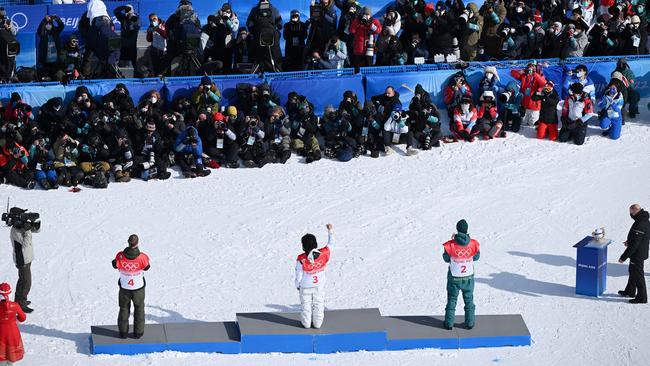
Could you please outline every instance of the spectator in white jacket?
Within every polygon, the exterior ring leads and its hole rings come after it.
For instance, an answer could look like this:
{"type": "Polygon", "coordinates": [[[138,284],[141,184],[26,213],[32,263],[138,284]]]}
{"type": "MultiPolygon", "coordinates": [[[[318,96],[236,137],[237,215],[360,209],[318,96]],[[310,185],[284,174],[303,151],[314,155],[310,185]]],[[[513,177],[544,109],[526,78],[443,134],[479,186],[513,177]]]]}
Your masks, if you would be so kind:
{"type": "Polygon", "coordinates": [[[302,311],[301,312],[301,323],[305,328],[309,328],[313,327],[318,329],[322,326],[324,319],[324,297],[325,275],[326,268],[330,258],[330,249],[333,242],[333,226],[327,223],[326,227],[328,231],[328,242],[325,247],[318,249],[317,240],[313,234],[306,234],[301,238],[303,251],[297,258],[295,269],[295,287],[299,290],[302,311]]]}
{"type": "Polygon", "coordinates": [[[412,131],[410,131],[407,123],[408,119],[408,113],[397,109],[392,111],[390,115],[384,124],[384,130],[383,135],[385,151],[386,155],[392,153],[391,146],[406,142],[407,147],[406,152],[407,156],[417,155],[417,150],[413,148],[414,140],[412,131]]]}

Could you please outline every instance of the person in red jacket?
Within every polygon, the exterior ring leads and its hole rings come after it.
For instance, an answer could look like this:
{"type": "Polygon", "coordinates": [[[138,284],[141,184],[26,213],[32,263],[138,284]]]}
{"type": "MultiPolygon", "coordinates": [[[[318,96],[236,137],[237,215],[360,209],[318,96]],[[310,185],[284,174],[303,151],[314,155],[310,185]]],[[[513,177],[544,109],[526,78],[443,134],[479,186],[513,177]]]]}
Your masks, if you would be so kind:
{"type": "Polygon", "coordinates": [[[353,60],[353,66],[356,68],[373,65],[375,37],[381,32],[382,28],[381,23],[376,18],[372,17],[372,12],[369,7],[364,7],[362,15],[354,19],[349,26],[349,31],[352,37],[353,60]]]}
{"type": "Polygon", "coordinates": [[[10,365],[23,359],[24,353],[24,349],[20,331],[15,320],[22,322],[26,321],[26,316],[18,303],[8,300],[11,293],[11,287],[7,282],[0,285],[0,294],[3,298],[0,302],[0,362],[6,362],[10,365]]]}
{"type": "Polygon", "coordinates": [[[444,94],[443,101],[447,107],[448,115],[450,119],[453,119],[455,109],[460,103],[463,98],[472,98],[472,91],[470,85],[468,84],[463,72],[457,72],[449,81],[444,90],[444,94]]]}
{"type": "Polygon", "coordinates": [[[32,114],[32,107],[29,105],[23,102],[21,97],[19,93],[13,92],[10,99],[9,103],[5,106],[4,112],[2,116],[4,120],[20,128],[27,124],[32,114]]]}
{"type": "Polygon", "coordinates": [[[493,91],[487,90],[483,92],[480,98],[480,106],[477,113],[477,123],[474,129],[478,131],[484,139],[488,140],[500,136],[503,123],[499,120],[499,116],[495,96],[493,91]]]}
{"type": "Polygon", "coordinates": [[[546,82],[546,80],[541,71],[536,61],[531,61],[524,70],[512,70],[511,75],[521,83],[520,91],[523,95],[522,106],[525,110],[525,115],[521,123],[532,127],[538,121],[541,108],[541,101],[537,100],[533,100],[532,96],[543,88],[546,82]]]}
{"type": "Polygon", "coordinates": [[[469,142],[473,142],[476,135],[478,135],[479,131],[476,127],[476,123],[478,118],[478,113],[476,108],[473,104],[471,98],[465,97],[460,102],[460,103],[454,110],[453,117],[450,121],[450,130],[454,139],[457,140],[464,140],[469,142]]]}
{"type": "Polygon", "coordinates": [[[28,167],[29,158],[29,154],[25,148],[17,143],[8,141],[4,147],[0,151],[0,177],[4,178],[6,182],[22,188],[33,189],[35,186],[34,172],[28,167]]]}
{"type": "Polygon", "coordinates": [[[118,319],[118,327],[120,338],[127,338],[128,333],[131,302],[133,302],[134,308],[134,337],[139,339],[143,336],[145,325],[145,311],[144,313],[145,288],[146,282],[144,276],[144,272],[150,269],[149,257],[144,253],[140,252],[138,247],[139,239],[137,235],[133,234],[128,237],[128,247],[117,253],[116,257],[112,262],[113,267],[120,271],[119,286],[119,305],[120,309],[118,319]]]}

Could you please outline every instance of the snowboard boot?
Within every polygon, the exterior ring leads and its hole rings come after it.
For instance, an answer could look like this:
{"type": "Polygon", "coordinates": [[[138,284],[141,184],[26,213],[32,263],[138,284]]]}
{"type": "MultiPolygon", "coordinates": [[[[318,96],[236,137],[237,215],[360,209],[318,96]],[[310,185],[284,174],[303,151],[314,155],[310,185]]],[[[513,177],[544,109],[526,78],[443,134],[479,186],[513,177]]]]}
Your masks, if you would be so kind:
{"type": "Polygon", "coordinates": [[[130,176],[128,172],[125,172],[120,170],[115,172],[115,181],[118,182],[125,183],[130,181],[130,176]]]}
{"type": "Polygon", "coordinates": [[[195,178],[198,176],[192,171],[185,171],[182,173],[185,178],[195,178]]]}
{"type": "Polygon", "coordinates": [[[621,291],[618,291],[618,294],[623,297],[632,298],[636,297],[634,296],[636,295],[630,294],[628,293],[623,290],[619,290],[621,291]]]}
{"type": "Polygon", "coordinates": [[[438,148],[436,147],[440,147],[440,140],[437,140],[433,142],[432,146],[438,148]]]}
{"type": "Polygon", "coordinates": [[[610,133],[610,129],[605,129],[607,130],[603,130],[601,133],[602,137],[603,135],[604,137],[609,135],[610,133]]]}
{"type": "Polygon", "coordinates": [[[139,339],[143,337],[143,333],[134,333],[134,337],[137,339],[139,339]]]}
{"type": "Polygon", "coordinates": [[[23,312],[28,313],[32,313],[34,311],[33,309],[28,307],[26,303],[21,303],[23,304],[19,304],[19,305],[23,311],[23,312]]]}
{"type": "Polygon", "coordinates": [[[52,189],[51,185],[50,184],[47,180],[42,180],[44,181],[39,182],[41,186],[44,190],[48,190],[52,189]]]}
{"type": "Polygon", "coordinates": [[[379,151],[377,150],[372,150],[371,153],[371,157],[374,158],[378,158],[379,156],[379,151]]]}
{"type": "Polygon", "coordinates": [[[124,332],[120,332],[119,335],[120,338],[123,339],[127,339],[128,335],[128,334],[124,332]]]}
{"type": "Polygon", "coordinates": [[[418,151],[415,149],[411,147],[407,147],[406,154],[408,156],[413,156],[418,154],[418,151]]]}
{"type": "Polygon", "coordinates": [[[636,299],[637,298],[627,301],[631,304],[647,304],[647,300],[636,299]]]}
{"type": "Polygon", "coordinates": [[[231,162],[227,162],[226,165],[227,168],[235,169],[240,167],[240,165],[238,161],[229,161],[231,162]]]}
{"type": "Polygon", "coordinates": [[[195,169],[195,175],[198,177],[204,177],[210,175],[211,171],[207,169],[203,169],[205,168],[201,165],[198,165],[195,169]]]}
{"type": "Polygon", "coordinates": [[[333,159],[337,158],[336,157],[335,149],[330,147],[326,147],[324,150],[324,155],[328,158],[333,159]]]}
{"type": "Polygon", "coordinates": [[[384,148],[384,152],[386,156],[388,156],[392,154],[393,152],[394,154],[394,150],[387,146],[385,147],[384,148]]]}
{"type": "Polygon", "coordinates": [[[162,180],[166,180],[166,179],[170,178],[171,174],[171,173],[167,171],[163,171],[158,174],[158,179],[162,180]]]}

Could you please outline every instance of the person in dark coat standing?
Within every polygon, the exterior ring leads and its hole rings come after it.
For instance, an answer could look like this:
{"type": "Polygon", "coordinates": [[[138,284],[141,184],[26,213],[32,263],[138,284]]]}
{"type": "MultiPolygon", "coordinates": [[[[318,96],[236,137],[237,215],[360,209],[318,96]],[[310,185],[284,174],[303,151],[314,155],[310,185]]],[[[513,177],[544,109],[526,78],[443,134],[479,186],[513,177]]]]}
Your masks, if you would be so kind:
{"type": "Polygon", "coordinates": [[[644,275],[644,262],[648,257],[650,234],[650,214],[641,208],[639,204],[634,204],[629,208],[630,215],[634,221],[625,243],[626,249],[619,259],[619,263],[623,263],[630,258],[629,271],[629,277],[626,289],[618,292],[622,297],[635,297],[628,302],[634,304],[647,304],[647,293],[644,275]]]}
{"type": "Polygon", "coordinates": [[[119,305],[120,309],[118,319],[118,325],[119,333],[121,338],[127,338],[128,331],[131,302],[133,302],[134,308],[134,338],[140,338],[144,335],[145,319],[144,306],[146,282],[144,276],[144,272],[150,269],[149,257],[144,253],[140,252],[138,247],[139,239],[137,235],[133,234],[128,237],[128,247],[117,253],[116,257],[112,262],[113,268],[118,269],[120,273],[119,286],[119,305]]]}
{"type": "Polygon", "coordinates": [[[60,38],[60,35],[64,28],[64,24],[60,17],[56,15],[49,16],[48,14],[40,23],[37,32],[39,41],[38,46],[37,67],[41,77],[46,77],[52,79],[61,80],[64,75],[62,69],[63,64],[60,56],[63,50],[60,38]]]}
{"type": "Polygon", "coordinates": [[[140,17],[135,11],[132,5],[128,4],[128,5],[118,7],[114,10],[114,14],[119,22],[121,23],[121,40],[120,61],[124,63],[131,62],[133,68],[136,69],[137,53],[137,40],[139,31],[141,26],[140,17]]]}

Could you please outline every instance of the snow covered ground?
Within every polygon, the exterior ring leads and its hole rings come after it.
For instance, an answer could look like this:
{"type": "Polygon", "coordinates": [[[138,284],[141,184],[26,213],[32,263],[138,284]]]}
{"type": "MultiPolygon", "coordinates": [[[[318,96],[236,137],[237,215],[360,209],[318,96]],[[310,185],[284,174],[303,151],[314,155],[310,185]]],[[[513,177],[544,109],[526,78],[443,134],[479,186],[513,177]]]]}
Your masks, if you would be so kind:
{"type": "MultiPolygon", "coordinates": [[[[30,297],[35,311],[21,327],[27,354],[21,365],[275,365],[489,365],[644,365],[650,358],[648,342],[649,305],[631,305],[614,294],[626,284],[627,266],[616,263],[631,222],[627,210],[632,202],[650,206],[650,123],[627,123],[620,141],[610,141],[593,128],[584,147],[535,140],[531,129],[495,141],[451,144],[409,158],[400,153],[378,159],[365,157],[346,163],[324,160],[308,166],[294,156],[285,166],[273,165],[260,169],[218,170],[205,179],[178,179],[175,171],[171,180],[110,185],[108,190],[83,189],[80,193],[32,191],[1,185],[0,202],[9,195],[13,204],[42,213],[43,231],[35,236],[36,259],[32,267],[34,281],[30,297]],[[337,240],[329,270],[327,308],[379,307],[384,315],[443,314],[445,303],[445,273],[441,243],[449,238],[458,219],[467,218],[471,235],[482,243],[475,295],[478,314],[522,313],[535,341],[531,347],[447,351],[367,352],[326,355],[235,355],[164,353],[128,357],[89,355],[90,324],[114,324],[117,316],[117,273],[109,264],[131,233],[140,234],[142,250],[150,255],[153,267],[147,274],[147,322],[165,322],[234,320],[236,312],[296,310],[299,302],[292,280],[295,257],[300,250],[299,238],[306,232],[316,233],[320,242],[326,241],[324,224],[333,222],[337,240]],[[603,225],[611,239],[607,296],[598,300],[574,295],[574,243],[603,225]]],[[[7,227],[0,228],[0,238],[6,242],[0,262],[1,279],[15,284],[18,275],[11,258],[7,227]]]]}

